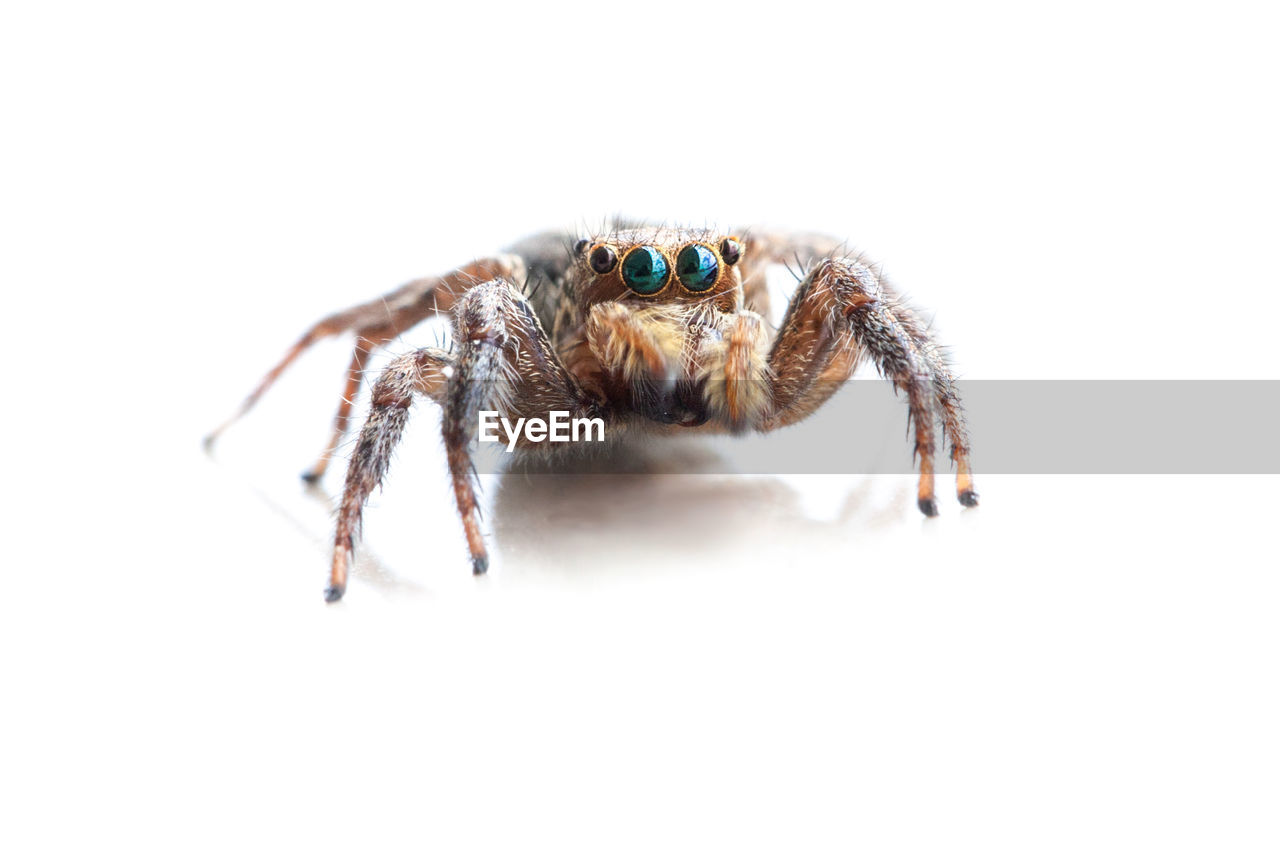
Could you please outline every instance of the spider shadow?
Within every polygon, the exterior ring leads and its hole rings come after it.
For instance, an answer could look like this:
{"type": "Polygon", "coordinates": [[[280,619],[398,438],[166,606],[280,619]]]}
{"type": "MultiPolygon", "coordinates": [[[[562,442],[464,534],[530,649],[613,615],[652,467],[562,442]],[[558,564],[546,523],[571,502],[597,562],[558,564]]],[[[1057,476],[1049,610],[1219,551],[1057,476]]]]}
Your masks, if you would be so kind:
{"type": "MultiPolygon", "coordinates": [[[[492,551],[500,560],[502,573],[515,577],[553,576],[592,579],[666,571],[685,571],[691,566],[718,568],[756,560],[771,550],[786,557],[824,553],[914,516],[914,490],[903,480],[887,491],[875,489],[876,476],[840,476],[824,493],[839,505],[814,514],[803,493],[783,476],[738,474],[729,469],[716,444],[729,438],[669,438],[612,442],[585,452],[524,453],[514,456],[498,478],[488,501],[492,551]]],[[[375,542],[358,547],[351,575],[389,595],[420,595],[428,590],[378,556],[375,542]]],[[[259,498],[327,552],[328,538],[319,538],[293,507],[255,488],[259,498]]],[[[306,485],[301,494],[328,516],[336,498],[319,483],[306,485]]]]}
{"type": "Polygon", "coordinates": [[[716,566],[759,558],[764,551],[819,553],[840,547],[859,534],[901,523],[913,501],[910,484],[899,483],[888,496],[882,491],[872,499],[874,476],[840,477],[834,495],[824,490],[837,507],[814,514],[804,495],[783,476],[735,474],[716,450],[716,439],[665,439],[646,442],[612,444],[589,454],[525,454],[515,459],[500,478],[491,504],[493,538],[507,571],[582,576],[643,571],[696,564],[716,566]]]}

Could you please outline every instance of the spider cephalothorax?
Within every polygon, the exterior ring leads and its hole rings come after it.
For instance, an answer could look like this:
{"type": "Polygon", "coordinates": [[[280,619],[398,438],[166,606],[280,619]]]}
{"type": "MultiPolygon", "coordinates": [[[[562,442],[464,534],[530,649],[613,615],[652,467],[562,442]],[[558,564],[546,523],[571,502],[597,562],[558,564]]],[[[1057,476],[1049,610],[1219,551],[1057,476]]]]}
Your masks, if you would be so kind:
{"type": "MultiPolygon", "coordinates": [[[[329,446],[303,478],[318,480],[344,433],[368,354],[427,317],[448,311],[453,318],[453,350],[425,348],[394,358],[373,386],[370,412],[351,458],[339,508],[327,600],[342,597],[364,503],[383,477],[415,396],[425,395],[443,406],[443,433],[455,496],[476,574],[489,565],[477,512],[471,456],[480,411],[491,409],[508,418],[545,418],[553,411],[604,421],[611,430],[767,431],[801,420],[822,405],[865,357],[906,396],[919,463],[918,504],[926,515],[937,514],[934,486],[935,429],[939,420],[957,467],[957,497],[967,507],[977,503],[969,467],[969,443],[961,407],[946,360],[925,326],[872,268],[828,238],[754,230],[737,233],[657,227],[629,227],[569,242],[559,234],[537,235],[494,257],[473,262],[441,277],[414,280],[384,297],[325,318],[309,329],[245,402],[232,421],[249,409],[291,361],[317,339],[351,329],[356,335],[355,348],[329,446]],[[764,268],[794,260],[807,268],[776,331],[764,320],[768,307],[764,268]]],[[[515,446],[533,450],[553,446],[520,438],[515,446]]]]}
{"type": "Polygon", "coordinates": [[[584,389],[619,413],[633,413],[656,423],[692,426],[712,425],[741,430],[762,412],[764,384],[768,371],[764,350],[764,326],[759,315],[743,311],[743,284],[738,265],[744,254],[740,240],[704,231],[647,228],[618,231],[598,239],[580,241],[560,292],[561,303],[551,330],[559,353],[584,389]],[[735,382],[728,388],[722,380],[727,358],[742,360],[730,370],[735,382]]]}

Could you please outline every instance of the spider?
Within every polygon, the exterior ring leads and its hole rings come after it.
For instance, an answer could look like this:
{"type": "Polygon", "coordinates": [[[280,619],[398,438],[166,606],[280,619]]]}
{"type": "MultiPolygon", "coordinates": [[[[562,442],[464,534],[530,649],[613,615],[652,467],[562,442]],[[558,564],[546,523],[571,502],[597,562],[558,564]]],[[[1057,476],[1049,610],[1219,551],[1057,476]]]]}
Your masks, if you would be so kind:
{"type": "MultiPolygon", "coordinates": [[[[384,476],[416,396],[428,397],[443,408],[442,430],[453,490],[475,575],[485,573],[489,560],[479,520],[471,449],[482,409],[512,417],[544,417],[553,410],[603,420],[610,431],[672,432],[689,429],[720,432],[769,431],[800,421],[824,403],[865,357],[906,397],[919,467],[917,504],[926,517],[938,514],[934,482],[935,416],[939,417],[956,467],[958,501],[976,507],[965,418],[946,357],[918,315],[861,256],[850,255],[831,237],[756,229],[733,233],[622,223],[574,243],[559,232],[542,233],[438,277],[415,279],[381,298],[330,315],[309,328],[269,372],[231,418],[206,438],[207,448],[231,422],[244,415],[297,357],[318,340],[352,330],[356,339],[329,443],[303,478],[312,484],[321,478],[345,433],[369,355],[424,319],[449,312],[453,327],[453,349],[426,347],[393,358],[373,385],[370,410],[351,456],[337,513],[327,601],[338,601],[345,590],[365,501],[384,476]],[[804,269],[778,329],[769,327],[765,267],[794,260],[804,269]]],[[[517,449],[548,449],[521,435],[517,449]]]]}

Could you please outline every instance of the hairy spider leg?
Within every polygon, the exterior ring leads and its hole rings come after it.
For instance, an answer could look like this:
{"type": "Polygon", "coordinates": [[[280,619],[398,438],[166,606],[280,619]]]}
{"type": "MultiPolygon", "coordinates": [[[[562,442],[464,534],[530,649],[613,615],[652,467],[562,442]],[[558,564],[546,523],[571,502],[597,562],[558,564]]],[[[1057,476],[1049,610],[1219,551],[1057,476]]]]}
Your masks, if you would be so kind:
{"type": "Polygon", "coordinates": [[[770,316],[771,299],[768,290],[767,271],[770,266],[781,265],[790,268],[798,281],[802,277],[800,271],[808,268],[820,258],[840,253],[843,243],[829,236],[818,234],[752,227],[743,231],[743,255],[738,267],[743,283],[743,303],[745,307],[766,317],[770,316]]]}
{"type": "Polygon", "coordinates": [[[301,475],[307,482],[316,482],[322,477],[349,424],[351,410],[363,381],[363,372],[368,356],[423,320],[449,310],[461,294],[474,285],[500,275],[514,275],[521,269],[519,260],[508,255],[478,260],[444,275],[415,279],[381,297],[329,315],[308,328],[277,364],[272,367],[234,413],[203,439],[206,450],[210,450],[223,432],[246,414],[299,356],[318,341],[349,331],[355,332],[356,340],[346,374],[329,441],[316,462],[301,475]]]}
{"type": "Polygon", "coordinates": [[[358,334],[350,363],[347,371],[343,392],[334,419],[329,441],[317,460],[311,467],[301,475],[303,480],[309,483],[317,483],[323,476],[331,459],[347,430],[352,409],[362,383],[364,368],[368,357],[374,348],[380,345],[371,341],[362,334],[358,334]]]}
{"type": "Polygon", "coordinates": [[[401,436],[415,395],[424,394],[443,406],[442,429],[456,504],[464,529],[475,575],[484,573],[488,566],[475,491],[476,478],[471,449],[481,408],[489,406],[510,417],[542,416],[553,410],[569,411],[573,417],[599,417],[603,412],[595,399],[585,394],[560,361],[528,300],[506,279],[498,278],[471,288],[458,301],[453,311],[456,352],[451,355],[427,348],[396,359],[383,372],[374,386],[370,411],[349,464],[336,524],[330,583],[324,595],[331,602],[342,598],[365,501],[384,476],[395,446],[401,436]]]}
{"type": "Polygon", "coordinates": [[[875,272],[855,258],[836,257],[819,260],[801,282],[790,303],[769,359],[773,374],[774,416],[762,428],[771,429],[804,419],[829,398],[852,373],[863,354],[870,357],[880,373],[906,395],[920,468],[917,495],[919,509],[928,517],[938,514],[934,483],[935,428],[934,415],[938,412],[957,467],[957,498],[963,506],[977,506],[969,460],[970,444],[962,408],[946,358],[917,315],[875,272]]]}
{"type": "Polygon", "coordinates": [[[409,409],[416,393],[441,401],[452,359],[447,352],[433,348],[423,348],[396,358],[383,370],[372,389],[371,407],[347,470],[345,485],[337,516],[330,582],[325,592],[326,601],[338,601],[345,590],[354,544],[360,533],[363,506],[369,495],[383,480],[394,449],[408,421],[409,409]]]}

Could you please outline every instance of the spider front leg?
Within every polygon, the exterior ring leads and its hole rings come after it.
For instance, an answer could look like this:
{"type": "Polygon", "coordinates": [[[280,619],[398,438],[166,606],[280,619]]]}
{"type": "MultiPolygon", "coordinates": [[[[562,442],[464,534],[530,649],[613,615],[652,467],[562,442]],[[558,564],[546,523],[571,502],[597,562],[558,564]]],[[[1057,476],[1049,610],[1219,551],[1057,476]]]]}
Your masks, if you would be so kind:
{"type": "Polygon", "coordinates": [[[410,408],[416,395],[425,395],[440,402],[453,361],[448,353],[433,348],[424,348],[395,359],[387,366],[373,386],[370,411],[348,466],[344,489],[338,512],[330,581],[325,593],[326,600],[332,602],[341,598],[345,590],[349,566],[361,525],[363,507],[369,495],[381,482],[389,466],[391,455],[407,424],[410,408]]]}
{"type": "Polygon", "coordinates": [[[318,341],[349,331],[355,334],[355,342],[328,442],[316,461],[301,477],[309,483],[317,482],[324,475],[332,456],[347,430],[352,407],[362,384],[364,367],[369,355],[424,319],[447,311],[466,290],[477,283],[500,275],[516,276],[520,267],[519,260],[508,255],[476,261],[444,275],[416,279],[379,298],[327,316],[307,329],[278,363],[272,367],[234,413],[203,440],[209,450],[225,430],[249,412],[294,361],[318,341]]]}
{"type": "Polygon", "coordinates": [[[977,506],[970,465],[970,445],[961,403],[954,387],[954,380],[943,354],[915,313],[868,266],[853,258],[827,258],[819,261],[802,281],[790,305],[769,359],[774,375],[773,393],[775,413],[768,429],[801,420],[825,401],[852,373],[863,353],[870,356],[881,374],[906,394],[915,440],[915,454],[919,460],[918,505],[925,516],[937,515],[934,481],[934,413],[939,413],[957,470],[957,498],[962,505],[977,506]]]}
{"type": "Polygon", "coordinates": [[[562,364],[528,301],[506,279],[495,279],[468,290],[454,308],[454,338],[457,351],[451,356],[438,350],[423,349],[392,361],[375,384],[369,417],[363,427],[349,465],[336,523],[330,583],[324,594],[328,602],[342,598],[366,500],[385,475],[394,448],[402,434],[415,395],[424,394],[443,405],[442,428],[453,491],[469,549],[474,574],[486,572],[489,562],[480,524],[471,451],[481,408],[491,408],[512,419],[533,416],[546,418],[551,411],[569,411],[572,417],[598,417],[601,413],[595,400],[585,394],[562,364]]]}

